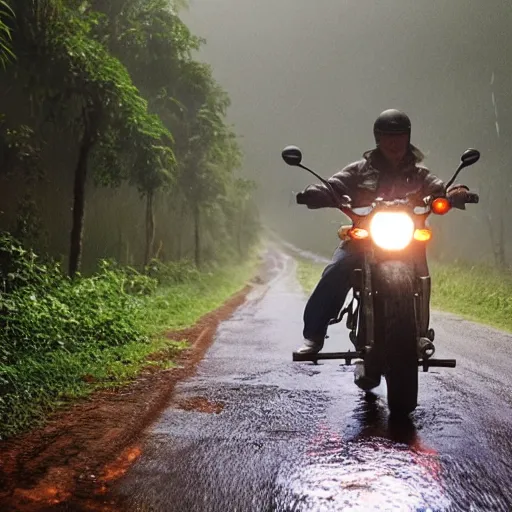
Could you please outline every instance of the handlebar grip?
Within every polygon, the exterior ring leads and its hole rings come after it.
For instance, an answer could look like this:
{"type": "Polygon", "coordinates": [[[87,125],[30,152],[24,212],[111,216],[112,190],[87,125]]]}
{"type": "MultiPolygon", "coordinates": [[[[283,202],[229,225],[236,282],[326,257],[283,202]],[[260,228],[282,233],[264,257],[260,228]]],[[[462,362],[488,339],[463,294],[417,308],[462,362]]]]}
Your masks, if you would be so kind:
{"type": "Polygon", "coordinates": [[[468,191],[466,198],[466,203],[469,204],[478,204],[479,202],[479,195],[475,193],[469,192],[468,191]]]}

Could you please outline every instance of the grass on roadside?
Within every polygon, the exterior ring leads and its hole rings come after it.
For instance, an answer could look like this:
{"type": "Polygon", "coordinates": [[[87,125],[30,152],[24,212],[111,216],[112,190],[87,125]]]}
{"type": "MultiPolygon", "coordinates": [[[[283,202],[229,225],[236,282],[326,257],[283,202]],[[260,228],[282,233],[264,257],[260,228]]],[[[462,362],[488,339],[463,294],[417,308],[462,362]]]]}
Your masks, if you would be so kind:
{"type": "Polygon", "coordinates": [[[200,317],[222,305],[229,297],[242,288],[255,271],[256,257],[246,263],[200,273],[191,265],[183,262],[164,265],[154,261],[148,277],[129,269],[122,269],[106,262],[95,276],[73,280],[66,279],[55,264],[42,264],[33,253],[26,253],[12,238],[0,236],[0,264],[4,278],[0,294],[0,439],[14,435],[42,421],[59,406],[75,398],[85,396],[96,389],[117,387],[130,381],[147,365],[171,367],[174,356],[187,345],[167,339],[163,333],[192,326],[200,317]],[[148,355],[160,352],[158,360],[148,360],[148,355]]]}
{"type": "Polygon", "coordinates": [[[156,293],[148,299],[139,320],[144,331],[154,335],[170,330],[181,329],[193,325],[200,317],[222,305],[225,300],[241,289],[248,280],[254,275],[256,267],[256,259],[252,258],[251,260],[241,264],[221,268],[213,271],[201,273],[193,271],[192,276],[185,280],[178,282],[169,281],[165,278],[161,279],[156,293]]]}
{"type": "Polygon", "coordinates": [[[496,269],[495,267],[483,265],[473,265],[461,263],[453,264],[436,264],[430,264],[433,283],[432,303],[433,308],[458,314],[472,320],[512,332],[512,275],[510,271],[496,269]]]}
{"type": "MultiPolygon", "coordinates": [[[[512,331],[512,272],[499,270],[490,266],[480,265],[472,265],[461,263],[451,264],[429,263],[432,279],[432,308],[457,314],[478,322],[506,330],[512,331]]],[[[324,265],[300,259],[298,259],[297,276],[299,281],[306,293],[311,293],[320,278],[324,265]]]]}
{"type": "Polygon", "coordinates": [[[313,290],[318,282],[321,276],[322,272],[326,265],[313,262],[301,258],[297,260],[297,277],[302,287],[306,293],[310,294],[313,290]]]}

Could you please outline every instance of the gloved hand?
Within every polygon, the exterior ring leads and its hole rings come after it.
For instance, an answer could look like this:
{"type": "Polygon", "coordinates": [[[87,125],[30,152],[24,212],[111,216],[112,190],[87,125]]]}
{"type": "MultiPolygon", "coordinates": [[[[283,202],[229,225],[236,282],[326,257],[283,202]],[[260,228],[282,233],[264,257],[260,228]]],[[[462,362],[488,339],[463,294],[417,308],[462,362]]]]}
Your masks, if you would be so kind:
{"type": "Polygon", "coordinates": [[[334,207],[335,205],[331,192],[327,189],[315,185],[311,185],[302,191],[296,194],[296,203],[300,205],[306,205],[308,209],[316,209],[330,207],[334,207]]]}
{"type": "Polygon", "coordinates": [[[296,194],[296,203],[300,205],[306,205],[307,203],[307,191],[303,191],[296,194]]]}
{"type": "Polygon", "coordinates": [[[477,193],[471,192],[467,192],[466,199],[466,204],[470,203],[471,204],[478,204],[479,202],[479,196],[477,193]]]}
{"type": "Polygon", "coordinates": [[[461,185],[453,185],[448,189],[447,193],[447,197],[449,200],[452,207],[463,210],[466,210],[465,205],[469,203],[479,203],[479,198],[478,194],[471,192],[467,186],[461,185]]]}

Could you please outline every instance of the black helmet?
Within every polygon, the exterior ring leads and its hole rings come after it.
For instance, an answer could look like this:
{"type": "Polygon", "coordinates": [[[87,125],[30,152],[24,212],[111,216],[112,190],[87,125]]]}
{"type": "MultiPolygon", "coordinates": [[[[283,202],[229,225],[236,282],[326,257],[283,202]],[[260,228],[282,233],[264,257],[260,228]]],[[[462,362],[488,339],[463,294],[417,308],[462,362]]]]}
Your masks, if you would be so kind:
{"type": "Polygon", "coordinates": [[[377,142],[379,134],[385,134],[396,133],[394,134],[404,133],[411,134],[411,122],[409,118],[405,113],[395,109],[390,109],[381,113],[374,124],[374,135],[377,142]]]}

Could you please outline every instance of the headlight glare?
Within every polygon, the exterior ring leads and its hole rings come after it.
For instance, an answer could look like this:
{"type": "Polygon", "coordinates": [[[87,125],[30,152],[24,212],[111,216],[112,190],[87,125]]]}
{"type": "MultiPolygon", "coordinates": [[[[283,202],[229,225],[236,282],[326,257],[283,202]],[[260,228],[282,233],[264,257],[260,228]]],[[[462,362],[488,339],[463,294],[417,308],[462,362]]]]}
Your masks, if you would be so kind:
{"type": "Polygon", "coordinates": [[[397,251],[405,249],[410,244],[413,239],[415,228],[412,218],[406,212],[377,212],[371,221],[370,226],[370,233],[373,240],[376,245],[384,250],[397,251]]]}

